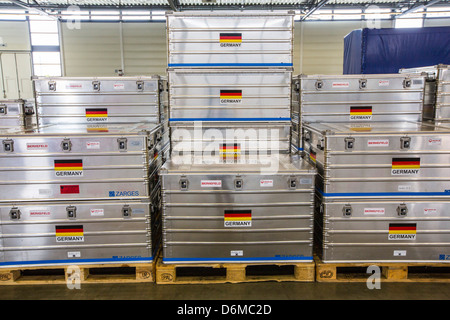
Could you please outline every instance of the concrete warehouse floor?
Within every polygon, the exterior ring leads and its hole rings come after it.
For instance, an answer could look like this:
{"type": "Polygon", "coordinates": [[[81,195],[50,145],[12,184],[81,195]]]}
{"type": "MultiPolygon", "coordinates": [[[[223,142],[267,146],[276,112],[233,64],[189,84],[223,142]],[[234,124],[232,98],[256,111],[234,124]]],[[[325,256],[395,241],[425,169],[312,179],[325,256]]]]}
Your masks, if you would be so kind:
{"type": "Polygon", "coordinates": [[[64,285],[20,285],[0,286],[0,300],[7,300],[154,300],[450,300],[450,283],[405,283],[381,282],[381,289],[368,289],[365,282],[356,283],[290,282],[259,282],[257,283],[218,284],[207,284],[191,285],[177,284],[165,285],[153,283],[96,284],[81,284],[80,289],[69,289],[64,285]]]}

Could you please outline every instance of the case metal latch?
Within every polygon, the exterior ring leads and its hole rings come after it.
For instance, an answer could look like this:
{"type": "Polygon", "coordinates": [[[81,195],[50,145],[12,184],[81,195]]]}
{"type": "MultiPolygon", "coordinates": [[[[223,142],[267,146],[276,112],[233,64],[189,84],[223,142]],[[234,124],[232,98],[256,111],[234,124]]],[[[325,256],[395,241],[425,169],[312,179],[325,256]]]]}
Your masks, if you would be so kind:
{"type": "Polygon", "coordinates": [[[319,139],[317,144],[317,148],[321,150],[324,150],[324,139],[319,139]]]}
{"type": "Polygon", "coordinates": [[[310,131],[306,131],[305,129],[304,134],[304,140],[309,142],[311,139],[311,135],[310,131]]]}
{"type": "Polygon", "coordinates": [[[128,205],[124,205],[121,210],[122,210],[122,215],[124,218],[128,218],[131,217],[132,210],[130,206],[128,205]]]}
{"type": "Polygon", "coordinates": [[[17,207],[13,207],[13,209],[12,207],[9,213],[10,219],[15,220],[19,220],[20,218],[21,213],[19,209],[17,207]]]}
{"type": "Polygon", "coordinates": [[[34,108],[31,106],[26,106],[25,105],[24,110],[25,115],[32,115],[36,112],[34,112],[34,108]]]}
{"type": "Polygon", "coordinates": [[[403,84],[404,88],[408,88],[411,87],[412,83],[412,80],[408,78],[406,78],[403,82],[403,84]]]}
{"type": "Polygon", "coordinates": [[[352,209],[351,205],[347,204],[345,206],[344,204],[343,211],[343,216],[346,217],[350,217],[352,214],[352,209]]]}
{"type": "Polygon", "coordinates": [[[72,145],[71,141],[69,140],[71,139],[64,139],[61,143],[61,147],[63,151],[71,151],[72,145]]]}
{"type": "Polygon", "coordinates": [[[6,115],[7,113],[7,106],[5,105],[0,105],[0,114],[2,115],[6,115]]]}
{"type": "Polygon", "coordinates": [[[236,190],[242,190],[243,184],[243,180],[240,178],[236,178],[234,181],[234,185],[236,190]]]}
{"type": "Polygon", "coordinates": [[[323,81],[321,80],[317,80],[315,84],[316,89],[319,90],[323,88],[323,81]]]}
{"type": "Polygon", "coordinates": [[[296,189],[297,187],[297,179],[294,177],[290,177],[289,180],[289,188],[292,189],[296,189]]]}
{"type": "Polygon", "coordinates": [[[401,137],[400,139],[401,145],[401,149],[410,149],[411,143],[411,138],[409,137],[401,137]]]}
{"type": "Polygon", "coordinates": [[[144,87],[144,82],[142,81],[138,81],[136,82],[137,88],[138,91],[143,91],[144,87]]]}
{"type": "Polygon", "coordinates": [[[367,80],[365,79],[360,79],[359,82],[359,87],[360,89],[364,89],[367,88],[367,80]]]}
{"type": "Polygon", "coordinates": [[[400,204],[397,208],[397,212],[398,216],[399,216],[403,217],[407,215],[408,211],[407,206],[404,204],[400,204]]]}
{"type": "Polygon", "coordinates": [[[182,191],[186,191],[188,190],[189,182],[187,178],[181,178],[179,182],[181,192],[182,191]]]}
{"type": "Polygon", "coordinates": [[[100,91],[100,82],[98,81],[93,81],[92,84],[93,90],[96,91],[100,91]]]}
{"type": "Polygon", "coordinates": [[[76,207],[74,206],[70,206],[66,207],[67,217],[70,219],[72,219],[76,218],[76,207]]]}
{"type": "Polygon", "coordinates": [[[49,81],[48,84],[48,90],[51,91],[56,91],[56,82],[54,81],[49,81]]]}
{"type": "Polygon", "coordinates": [[[127,149],[127,138],[119,138],[117,139],[118,145],[118,149],[122,151],[126,151],[127,149]]]}
{"type": "Polygon", "coordinates": [[[348,150],[352,150],[354,147],[355,139],[351,137],[347,137],[349,138],[345,138],[345,149],[348,150]]]}
{"type": "Polygon", "coordinates": [[[14,150],[14,141],[10,139],[6,139],[8,140],[3,140],[3,146],[4,152],[11,152],[11,154],[14,150]]]}

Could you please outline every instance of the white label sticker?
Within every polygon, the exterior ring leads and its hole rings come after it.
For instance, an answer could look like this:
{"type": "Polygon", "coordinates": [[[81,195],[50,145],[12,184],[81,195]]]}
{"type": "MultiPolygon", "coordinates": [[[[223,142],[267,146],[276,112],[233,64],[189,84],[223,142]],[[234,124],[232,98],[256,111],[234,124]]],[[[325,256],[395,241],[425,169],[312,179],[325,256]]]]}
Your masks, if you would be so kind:
{"type": "Polygon", "coordinates": [[[89,141],[87,142],[86,143],[86,148],[89,149],[100,149],[100,142],[98,141],[89,141]]]}
{"type": "Polygon", "coordinates": [[[273,180],[260,180],[260,187],[273,187],[273,180]]]}
{"type": "Polygon", "coordinates": [[[428,141],[428,145],[441,145],[441,138],[428,138],[427,143],[428,141]]]}
{"type": "Polygon", "coordinates": [[[393,255],[396,256],[406,256],[406,250],[394,250],[394,251],[393,255]]]}
{"type": "Polygon", "coordinates": [[[39,217],[50,216],[51,214],[51,212],[46,209],[41,209],[43,210],[37,209],[33,209],[29,211],[30,217],[39,217]]]}
{"type": "Polygon", "coordinates": [[[104,209],[90,209],[90,212],[91,216],[104,216],[104,209]]]}
{"type": "Polygon", "coordinates": [[[48,150],[49,145],[46,143],[27,143],[27,150],[42,151],[44,151],[48,150]]]}
{"type": "Polygon", "coordinates": [[[220,180],[201,180],[201,187],[222,187],[222,181],[220,180]]]}
{"type": "Polygon", "coordinates": [[[379,140],[368,140],[368,144],[367,142],[368,147],[385,147],[389,146],[389,139],[383,139],[379,140]]]}
{"type": "Polygon", "coordinates": [[[385,214],[385,208],[364,208],[364,214],[385,214]]]}
{"type": "Polygon", "coordinates": [[[399,185],[398,187],[398,191],[409,191],[411,190],[411,186],[409,185],[399,185]]]}
{"type": "Polygon", "coordinates": [[[67,252],[68,258],[77,258],[81,257],[81,253],[77,251],[73,252],[68,252],[68,254],[67,252]]]}
{"type": "Polygon", "coordinates": [[[243,250],[233,250],[230,252],[230,256],[243,256],[243,250]]]}
{"type": "Polygon", "coordinates": [[[115,83],[114,86],[114,90],[124,90],[125,86],[124,83],[115,83]]]}
{"type": "Polygon", "coordinates": [[[379,86],[389,86],[390,82],[389,80],[380,80],[378,83],[379,86]]]}
{"type": "Polygon", "coordinates": [[[426,208],[424,209],[424,213],[425,215],[432,214],[437,214],[438,212],[439,211],[435,208],[426,208]]]}
{"type": "Polygon", "coordinates": [[[350,121],[371,121],[372,119],[372,115],[350,115],[349,118],[350,121]]]}
{"type": "Polygon", "coordinates": [[[333,82],[332,85],[332,87],[349,87],[349,82],[333,82]]]}
{"type": "Polygon", "coordinates": [[[51,195],[53,194],[51,189],[38,189],[39,196],[40,195],[51,195]]]}

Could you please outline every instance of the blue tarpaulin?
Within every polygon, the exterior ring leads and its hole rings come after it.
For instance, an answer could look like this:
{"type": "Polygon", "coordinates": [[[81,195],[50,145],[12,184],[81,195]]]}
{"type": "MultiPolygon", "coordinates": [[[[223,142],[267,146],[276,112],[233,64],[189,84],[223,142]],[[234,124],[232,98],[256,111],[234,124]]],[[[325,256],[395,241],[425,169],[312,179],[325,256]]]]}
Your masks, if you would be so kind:
{"type": "Polygon", "coordinates": [[[367,74],[398,73],[399,69],[429,66],[440,64],[450,64],[450,27],[427,27],[423,28],[403,28],[363,29],[355,30],[348,34],[344,39],[344,74],[367,74]]]}

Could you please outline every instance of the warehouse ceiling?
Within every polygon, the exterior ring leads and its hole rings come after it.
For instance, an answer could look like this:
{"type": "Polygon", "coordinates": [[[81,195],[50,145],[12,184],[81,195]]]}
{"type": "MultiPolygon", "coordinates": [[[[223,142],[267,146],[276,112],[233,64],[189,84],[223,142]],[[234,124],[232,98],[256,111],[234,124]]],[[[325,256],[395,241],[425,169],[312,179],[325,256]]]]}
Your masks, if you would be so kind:
{"type": "Polygon", "coordinates": [[[81,8],[92,9],[136,9],[141,8],[179,11],[188,10],[237,9],[243,10],[247,9],[251,10],[260,9],[268,10],[285,9],[294,9],[299,13],[305,15],[310,14],[319,9],[360,8],[362,9],[372,5],[375,5],[381,8],[389,8],[401,11],[414,11],[419,8],[421,9],[433,6],[437,6],[448,5],[450,0],[430,0],[428,1],[420,0],[313,0],[0,0],[0,6],[5,7],[21,7],[27,9],[33,9],[49,12],[66,8],[74,5],[81,8]]]}

